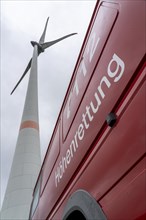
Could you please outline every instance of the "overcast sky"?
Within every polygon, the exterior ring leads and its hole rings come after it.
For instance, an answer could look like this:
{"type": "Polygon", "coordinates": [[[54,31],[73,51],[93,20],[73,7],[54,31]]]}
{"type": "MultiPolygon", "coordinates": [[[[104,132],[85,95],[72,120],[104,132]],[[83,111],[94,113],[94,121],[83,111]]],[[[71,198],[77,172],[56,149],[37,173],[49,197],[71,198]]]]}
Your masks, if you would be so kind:
{"type": "Polygon", "coordinates": [[[46,36],[46,41],[51,41],[70,33],[77,32],[78,34],[67,39],[49,48],[45,53],[41,54],[38,60],[39,98],[39,109],[40,131],[40,135],[42,159],[44,157],[60,108],[76,62],[88,26],[96,3],[94,0],[70,1],[71,0],[61,1],[49,1],[27,1],[1,0],[1,54],[0,72],[1,76],[1,99],[0,97],[1,105],[1,188],[1,205],[3,199],[10,170],[17,139],[23,109],[27,86],[29,73],[27,75],[11,97],[10,93],[17,81],[22,74],[32,55],[32,47],[30,43],[31,40],[38,41],[42,33],[46,19],[49,15],[50,19],[48,25],[46,36]]]}

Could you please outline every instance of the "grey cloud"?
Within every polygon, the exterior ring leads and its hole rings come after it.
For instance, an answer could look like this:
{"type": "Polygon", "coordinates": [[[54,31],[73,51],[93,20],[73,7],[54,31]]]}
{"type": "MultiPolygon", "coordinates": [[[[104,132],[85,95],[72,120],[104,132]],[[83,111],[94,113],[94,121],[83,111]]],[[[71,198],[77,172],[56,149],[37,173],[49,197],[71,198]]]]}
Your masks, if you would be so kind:
{"type": "Polygon", "coordinates": [[[29,41],[32,40],[38,40],[43,29],[45,20],[47,16],[50,16],[46,37],[46,41],[52,40],[72,32],[78,32],[78,34],[55,45],[39,57],[38,65],[39,93],[40,135],[42,156],[43,157],[47,148],[63,99],[79,53],[94,7],[96,1],[44,1],[43,3],[40,1],[21,1],[23,2],[13,1],[8,3],[3,1],[1,18],[1,193],[1,202],[3,199],[4,193],[11,165],[18,133],[24,102],[29,75],[29,72],[12,97],[9,95],[15,84],[23,72],[32,54],[32,48],[29,41]],[[24,10],[27,11],[27,16],[23,16],[24,10]]]}

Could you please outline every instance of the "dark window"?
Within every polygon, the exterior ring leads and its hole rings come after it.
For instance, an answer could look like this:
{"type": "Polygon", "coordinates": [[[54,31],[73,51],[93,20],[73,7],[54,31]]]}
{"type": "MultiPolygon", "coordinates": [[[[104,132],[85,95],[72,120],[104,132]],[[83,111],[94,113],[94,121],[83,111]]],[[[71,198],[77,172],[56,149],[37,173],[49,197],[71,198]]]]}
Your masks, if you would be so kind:
{"type": "Polygon", "coordinates": [[[35,188],[35,190],[33,196],[33,200],[31,208],[30,217],[32,218],[33,215],[35,211],[39,201],[40,190],[41,180],[41,175],[40,177],[35,188]]]}
{"type": "Polygon", "coordinates": [[[88,96],[86,95],[88,90],[89,83],[92,77],[92,81],[94,81],[94,84],[98,85],[97,81],[99,78],[98,76],[93,80],[93,75],[95,75],[94,70],[95,72],[95,68],[99,61],[102,53],[105,47],[110,34],[117,16],[117,9],[115,9],[101,5],[97,13],[91,30],[88,37],[87,37],[85,45],[82,51],[81,56],[74,74],[74,78],[70,89],[68,93],[68,95],[63,112],[63,140],[65,140],[73,122],[79,108],[82,102],[82,98],[87,99],[88,96]]]}

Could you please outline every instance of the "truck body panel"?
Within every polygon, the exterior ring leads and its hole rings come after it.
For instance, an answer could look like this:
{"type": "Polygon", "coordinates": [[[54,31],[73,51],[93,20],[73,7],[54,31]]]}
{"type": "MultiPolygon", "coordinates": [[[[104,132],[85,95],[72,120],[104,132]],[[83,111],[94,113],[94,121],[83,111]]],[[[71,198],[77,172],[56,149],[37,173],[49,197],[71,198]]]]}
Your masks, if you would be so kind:
{"type": "Polygon", "coordinates": [[[97,3],[80,53],[56,124],[40,173],[38,181],[41,177],[40,192],[36,209],[30,216],[34,219],[62,219],[65,206],[71,195],[79,189],[83,189],[93,196],[100,205],[108,219],[130,220],[131,219],[143,220],[146,216],[146,209],[145,211],[146,200],[144,196],[145,186],[145,169],[146,125],[145,110],[146,112],[145,53],[145,1],[97,1],[97,3]],[[110,112],[115,116],[115,124],[108,124],[107,117],[111,117],[110,112]]]}

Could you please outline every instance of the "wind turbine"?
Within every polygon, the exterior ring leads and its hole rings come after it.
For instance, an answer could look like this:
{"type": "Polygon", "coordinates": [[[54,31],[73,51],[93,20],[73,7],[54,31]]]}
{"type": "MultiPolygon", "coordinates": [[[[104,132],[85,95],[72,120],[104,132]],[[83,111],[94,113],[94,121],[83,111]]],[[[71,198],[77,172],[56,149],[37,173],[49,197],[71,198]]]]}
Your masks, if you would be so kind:
{"type": "MultiPolygon", "coordinates": [[[[76,34],[78,33],[74,33],[66,35],[60,38],[53,41],[48,42],[44,43],[46,32],[48,22],[49,18],[48,16],[44,30],[40,39],[39,42],[33,41],[31,41],[31,43],[33,47],[37,46],[37,56],[38,56],[48,48],[53,45],[59,42],[60,41],[64,40],[64,39],[76,34]]],[[[23,74],[12,91],[11,94],[12,95],[15,90],[22,80],[30,68],[31,67],[32,59],[33,58],[31,58],[23,74]]]]}
{"type": "Polygon", "coordinates": [[[38,109],[38,97],[37,74],[37,57],[49,47],[57,43],[62,40],[77,33],[70,34],[53,41],[44,43],[47,26],[49,18],[47,19],[44,30],[40,39],[39,42],[31,41],[31,43],[34,48],[33,55],[28,64],[23,74],[12,91],[11,94],[13,93],[30,68],[30,74],[27,91],[20,127],[16,146],[10,173],[5,195],[1,211],[1,219],[6,220],[20,220],[29,218],[29,213],[32,196],[33,189],[40,169],[41,164],[40,147],[39,124],[38,109]]]}

